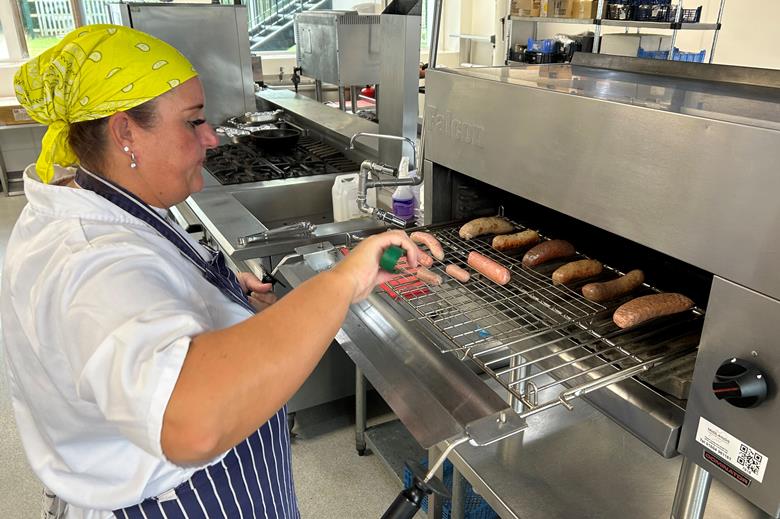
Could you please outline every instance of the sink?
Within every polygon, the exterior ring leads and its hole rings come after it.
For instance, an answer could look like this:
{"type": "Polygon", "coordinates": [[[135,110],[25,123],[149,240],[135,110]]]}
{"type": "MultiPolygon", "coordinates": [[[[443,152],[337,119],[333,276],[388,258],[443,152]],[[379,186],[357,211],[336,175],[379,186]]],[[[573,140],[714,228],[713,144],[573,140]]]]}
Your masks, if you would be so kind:
{"type": "Polygon", "coordinates": [[[302,182],[297,183],[287,182],[283,184],[236,192],[231,195],[258,220],[267,228],[271,229],[306,220],[316,225],[333,222],[333,214],[331,190],[334,179],[334,175],[323,175],[315,177],[308,177],[302,182]]]}

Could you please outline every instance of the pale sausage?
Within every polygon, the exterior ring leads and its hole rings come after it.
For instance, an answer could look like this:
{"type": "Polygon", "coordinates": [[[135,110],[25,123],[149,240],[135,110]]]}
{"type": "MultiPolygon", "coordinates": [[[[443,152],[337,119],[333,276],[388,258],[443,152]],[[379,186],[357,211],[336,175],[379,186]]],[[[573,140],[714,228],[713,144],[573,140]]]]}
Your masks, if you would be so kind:
{"type": "Polygon", "coordinates": [[[469,281],[470,277],[470,273],[464,269],[459,266],[454,264],[446,265],[445,271],[448,275],[457,280],[464,283],[469,281]]]}
{"type": "Polygon", "coordinates": [[[605,282],[593,283],[586,284],[582,288],[582,294],[587,299],[596,302],[602,302],[607,301],[629,294],[644,283],[644,275],[642,270],[633,270],[622,276],[616,279],[605,282]]]}
{"type": "Polygon", "coordinates": [[[468,264],[473,268],[489,279],[500,285],[505,285],[510,281],[511,275],[509,270],[495,261],[477,252],[471,251],[468,256],[468,264]]]}
{"type": "Polygon", "coordinates": [[[444,251],[442,246],[438,239],[433,235],[427,232],[415,231],[410,234],[410,239],[416,243],[421,244],[426,246],[433,256],[435,258],[441,262],[444,258],[444,251]]]}
{"type": "Polygon", "coordinates": [[[589,259],[584,259],[565,264],[554,271],[552,275],[553,284],[558,285],[570,283],[582,279],[598,275],[602,272],[603,267],[600,261],[589,259]]]}
{"type": "Polygon", "coordinates": [[[518,233],[506,235],[500,235],[493,238],[492,245],[493,249],[499,251],[503,251],[526,247],[538,243],[541,239],[538,233],[533,230],[526,230],[518,233]]]}
{"type": "Polygon", "coordinates": [[[430,267],[432,266],[434,262],[433,258],[423,251],[419,250],[421,251],[418,251],[418,263],[423,266],[426,267],[430,267]]]}
{"type": "Polygon", "coordinates": [[[642,323],[653,318],[670,315],[688,310],[694,306],[694,302],[684,295],[677,293],[662,293],[638,297],[624,304],[617,308],[613,315],[613,320],[618,327],[623,328],[628,328],[642,323]]]}
{"type": "Polygon", "coordinates": [[[459,236],[464,239],[468,240],[484,234],[504,234],[514,230],[513,224],[507,220],[501,217],[481,217],[473,220],[463,225],[459,231],[459,236]]]}
{"type": "Polygon", "coordinates": [[[573,245],[566,241],[562,240],[550,240],[539,244],[527,251],[522,260],[523,265],[530,267],[536,266],[552,260],[559,258],[567,257],[575,254],[575,249],[573,245]]]}
{"type": "Polygon", "coordinates": [[[435,285],[442,285],[442,277],[424,267],[419,267],[415,275],[422,281],[428,284],[435,285]]]}

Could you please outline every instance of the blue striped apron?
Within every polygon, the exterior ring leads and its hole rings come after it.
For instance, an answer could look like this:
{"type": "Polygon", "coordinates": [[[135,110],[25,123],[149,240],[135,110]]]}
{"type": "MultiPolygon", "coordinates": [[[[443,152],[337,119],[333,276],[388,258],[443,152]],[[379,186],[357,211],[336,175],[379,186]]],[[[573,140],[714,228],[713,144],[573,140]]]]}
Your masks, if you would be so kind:
{"type": "MultiPolygon", "coordinates": [[[[292,480],[290,439],[286,419],[287,409],[285,405],[255,433],[233,448],[218,462],[194,473],[191,478],[175,488],[130,507],[113,511],[117,519],[211,519],[215,518],[266,519],[296,519],[300,518],[292,480]]],[[[81,188],[92,191],[148,224],[177,247],[183,256],[197,267],[208,281],[217,287],[231,300],[254,313],[235,275],[227,266],[222,252],[207,248],[212,257],[205,259],[172,224],[136,196],[111,182],[79,167],[75,180],[81,188]]]]}

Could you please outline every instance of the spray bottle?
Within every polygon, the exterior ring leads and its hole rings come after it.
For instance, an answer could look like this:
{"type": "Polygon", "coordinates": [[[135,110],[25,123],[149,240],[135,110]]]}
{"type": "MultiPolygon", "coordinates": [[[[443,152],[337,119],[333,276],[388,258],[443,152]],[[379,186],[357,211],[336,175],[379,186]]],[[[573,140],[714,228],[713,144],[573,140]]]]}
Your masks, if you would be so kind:
{"type": "MultiPolygon", "coordinates": [[[[415,196],[411,186],[405,185],[397,187],[392,196],[392,203],[393,213],[397,216],[407,221],[415,219],[415,196]]],[[[401,160],[398,170],[398,178],[409,178],[409,158],[405,155],[401,160]]]]}

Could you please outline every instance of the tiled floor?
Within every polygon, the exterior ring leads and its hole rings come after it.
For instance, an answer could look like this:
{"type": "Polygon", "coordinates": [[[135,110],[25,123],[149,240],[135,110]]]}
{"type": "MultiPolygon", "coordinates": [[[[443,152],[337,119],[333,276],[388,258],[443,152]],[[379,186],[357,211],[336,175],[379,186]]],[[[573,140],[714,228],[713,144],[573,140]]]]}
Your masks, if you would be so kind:
{"type": "MultiPolygon", "coordinates": [[[[298,412],[295,429],[296,437],[293,443],[293,459],[296,488],[303,518],[340,519],[379,518],[398,493],[400,486],[379,458],[373,455],[358,457],[354,447],[354,402],[351,398],[298,412]]],[[[40,517],[39,504],[41,487],[29,467],[23,453],[13,418],[6,381],[4,363],[0,347],[0,458],[0,519],[36,519],[40,517]]],[[[0,262],[2,260],[10,231],[25,202],[23,197],[6,198],[0,192],[0,262]]],[[[387,419],[390,415],[380,401],[369,399],[369,416],[375,421],[387,419]]]]}

